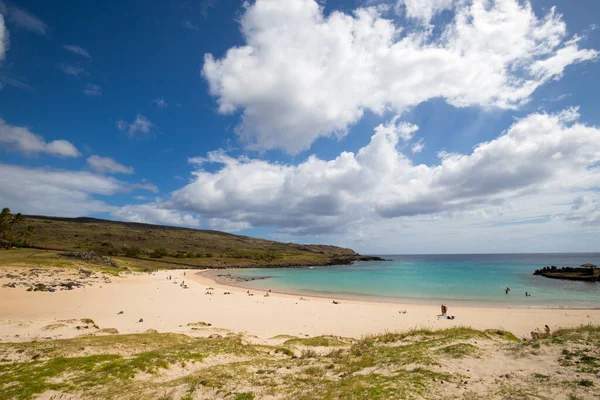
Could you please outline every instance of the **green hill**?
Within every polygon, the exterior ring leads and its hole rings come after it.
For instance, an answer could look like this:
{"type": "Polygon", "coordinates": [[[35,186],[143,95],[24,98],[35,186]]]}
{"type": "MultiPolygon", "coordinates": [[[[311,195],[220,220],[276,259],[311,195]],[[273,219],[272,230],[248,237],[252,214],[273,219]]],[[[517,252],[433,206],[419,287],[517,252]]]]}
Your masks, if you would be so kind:
{"type": "Polygon", "coordinates": [[[112,221],[93,218],[69,218],[38,216],[26,216],[19,229],[24,230],[31,227],[28,235],[15,244],[42,249],[78,251],[94,251],[102,255],[117,257],[124,257],[201,268],[268,266],[279,267],[290,266],[346,264],[357,260],[370,258],[361,256],[350,249],[326,245],[303,245],[291,243],[284,243],[215,231],[136,223],[112,221]]]}

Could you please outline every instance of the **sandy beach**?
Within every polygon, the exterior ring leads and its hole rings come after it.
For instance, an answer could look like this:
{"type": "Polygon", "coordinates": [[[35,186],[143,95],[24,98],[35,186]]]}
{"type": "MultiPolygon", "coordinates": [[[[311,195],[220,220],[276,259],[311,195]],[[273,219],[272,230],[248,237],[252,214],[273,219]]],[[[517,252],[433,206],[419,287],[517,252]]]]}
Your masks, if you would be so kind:
{"type": "Polygon", "coordinates": [[[73,337],[89,332],[76,328],[74,321],[91,318],[99,328],[112,328],[121,333],[136,333],[154,329],[160,332],[176,332],[194,335],[209,335],[216,332],[244,333],[259,342],[277,335],[309,336],[332,335],[357,338],[365,335],[408,330],[414,328],[440,329],[457,326],[468,326],[478,329],[505,329],[521,337],[529,337],[531,331],[549,326],[553,330],[560,327],[574,327],[584,324],[600,324],[600,310],[524,309],[473,307],[455,307],[450,303],[448,314],[454,316],[455,320],[439,319],[439,306],[407,304],[390,304],[343,300],[338,304],[333,304],[334,299],[300,296],[272,293],[266,298],[263,292],[252,291],[253,296],[249,296],[246,289],[218,283],[197,271],[172,270],[145,274],[130,274],[105,280],[95,280],[84,288],[53,292],[28,292],[23,287],[11,288],[1,286],[10,281],[5,278],[0,279],[0,341],[26,341],[36,339],[73,337]],[[199,321],[212,326],[198,328],[199,321]],[[183,280],[188,289],[180,287],[183,280]]]}

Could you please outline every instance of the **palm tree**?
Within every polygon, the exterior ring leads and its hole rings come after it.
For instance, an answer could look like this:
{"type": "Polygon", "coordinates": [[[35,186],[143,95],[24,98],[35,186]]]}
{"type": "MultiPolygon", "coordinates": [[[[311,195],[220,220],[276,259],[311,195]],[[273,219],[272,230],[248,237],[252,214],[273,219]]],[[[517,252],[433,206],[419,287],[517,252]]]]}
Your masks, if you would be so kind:
{"type": "Polygon", "coordinates": [[[6,239],[8,232],[10,221],[11,214],[9,208],[3,208],[1,212],[0,213],[0,239],[6,239]]]}
{"type": "Polygon", "coordinates": [[[12,219],[10,223],[10,237],[8,245],[9,250],[12,247],[14,227],[18,225],[22,224],[25,218],[24,217],[21,213],[17,213],[12,219]]]}

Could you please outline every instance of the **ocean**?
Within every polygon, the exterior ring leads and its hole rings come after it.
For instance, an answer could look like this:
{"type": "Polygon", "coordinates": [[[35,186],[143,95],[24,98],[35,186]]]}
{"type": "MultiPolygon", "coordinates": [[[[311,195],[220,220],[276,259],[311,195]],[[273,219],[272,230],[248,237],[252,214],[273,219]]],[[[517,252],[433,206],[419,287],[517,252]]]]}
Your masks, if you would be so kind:
{"type": "Polygon", "coordinates": [[[558,254],[499,254],[445,255],[379,255],[391,261],[381,262],[358,262],[352,265],[308,268],[264,269],[251,269],[227,271],[233,275],[245,277],[269,277],[264,279],[245,282],[244,286],[258,290],[270,290],[288,293],[322,296],[341,299],[354,299],[376,301],[473,306],[579,308],[600,308],[600,283],[558,280],[532,275],[536,269],[552,265],[561,266],[578,266],[585,263],[600,265],[600,253],[562,253],[558,254]],[[504,292],[507,286],[511,289],[508,295],[504,292]],[[530,297],[525,297],[525,292],[531,293],[530,297]]]}

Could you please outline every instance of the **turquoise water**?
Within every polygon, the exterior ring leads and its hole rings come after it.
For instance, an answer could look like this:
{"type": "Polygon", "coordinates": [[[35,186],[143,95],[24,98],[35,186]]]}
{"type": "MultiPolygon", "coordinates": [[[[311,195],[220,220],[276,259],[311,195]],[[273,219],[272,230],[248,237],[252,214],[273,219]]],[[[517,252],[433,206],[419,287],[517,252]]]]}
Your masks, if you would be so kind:
{"type": "Polygon", "coordinates": [[[578,266],[584,263],[600,264],[600,253],[579,254],[512,254],[478,255],[386,255],[387,262],[360,262],[347,266],[282,269],[251,269],[229,271],[234,275],[249,277],[269,277],[268,279],[246,282],[244,286],[262,290],[270,290],[290,293],[319,295],[334,298],[351,298],[380,301],[405,302],[424,304],[438,304],[442,302],[458,305],[481,305],[527,307],[600,307],[600,284],[583,282],[557,280],[531,275],[535,269],[550,265],[563,266],[578,266]],[[503,290],[507,287],[512,289],[507,296],[503,290]],[[525,297],[525,291],[532,293],[532,297],[525,297]]]}

